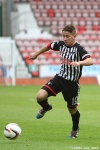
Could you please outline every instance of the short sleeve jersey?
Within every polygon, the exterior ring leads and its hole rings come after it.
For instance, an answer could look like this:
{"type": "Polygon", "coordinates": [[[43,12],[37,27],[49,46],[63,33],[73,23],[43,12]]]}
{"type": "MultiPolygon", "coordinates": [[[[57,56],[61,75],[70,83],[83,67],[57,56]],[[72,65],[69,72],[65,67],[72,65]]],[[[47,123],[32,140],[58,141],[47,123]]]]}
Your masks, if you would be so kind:
{"type": "Polygon", "coordinates": [[[57,41],[59,42],[54,42],[50,43],[49,48],[56,51],[59,51],[59,53],[61,57],[61,66],[59,72],[57,73],[58,75],[59,76],[67,80],[74,81],[74,82],[79,80],[82,74],[82,67],[81,65],[76,67],[70,65],[71,62],[76,61],[81,61],[86,59],[87,58],[91,57],[89,53],[79,44],[76,42],[72,47],[68,47],[64,42],[65,41],[57,41]]]}

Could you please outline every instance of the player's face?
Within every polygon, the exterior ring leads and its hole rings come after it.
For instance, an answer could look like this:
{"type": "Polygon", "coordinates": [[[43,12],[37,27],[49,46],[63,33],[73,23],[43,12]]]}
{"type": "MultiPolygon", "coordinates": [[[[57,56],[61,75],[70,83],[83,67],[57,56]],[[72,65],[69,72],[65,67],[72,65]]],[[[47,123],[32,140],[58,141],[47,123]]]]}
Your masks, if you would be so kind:
{"type": "Polygon", "coordinates": [[[62,33],[63,39],[66,45],[70,47],[74,45],[75,43],[75,36],[71,34],[71,33],[66,31],[62,31],[62,33]]]}

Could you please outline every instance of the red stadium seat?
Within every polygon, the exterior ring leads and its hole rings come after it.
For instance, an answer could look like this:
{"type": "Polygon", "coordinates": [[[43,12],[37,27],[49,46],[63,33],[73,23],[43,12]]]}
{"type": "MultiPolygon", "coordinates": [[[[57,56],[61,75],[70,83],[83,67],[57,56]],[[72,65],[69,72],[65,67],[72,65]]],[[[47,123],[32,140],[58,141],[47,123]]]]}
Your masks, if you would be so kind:
{"type": "Polygon", "coordinates": [[[55,17],[55,13],[54,9],[48,9],[47,12],[48,17],[52,18],[55,17]]]}
{"type": "Polygon", "coordinates": [[[100,29],[100,27],[98,26],[92,26],[92,30],[99,31],[100,29]]]}
{"type": "Polygon", "coordinates": [[[96,14],[96,17],[100,18],[100,10],[99,12],[96,12],[95,16],[96,14]]]}

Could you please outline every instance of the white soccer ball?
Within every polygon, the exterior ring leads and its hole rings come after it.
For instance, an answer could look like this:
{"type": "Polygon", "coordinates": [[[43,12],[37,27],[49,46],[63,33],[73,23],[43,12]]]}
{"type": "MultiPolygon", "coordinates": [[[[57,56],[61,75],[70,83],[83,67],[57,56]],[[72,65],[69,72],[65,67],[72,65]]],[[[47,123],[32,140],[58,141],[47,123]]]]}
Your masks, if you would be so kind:
{"type": "Polygon", "coordinates": [[[14,139],[18,138],[21,134],[21,129],[19,125],[15,123],[11,123],[7,125],[6,126],[4,129],[4,133],[5,137],[9,138],[10,139],[14,139]]]}

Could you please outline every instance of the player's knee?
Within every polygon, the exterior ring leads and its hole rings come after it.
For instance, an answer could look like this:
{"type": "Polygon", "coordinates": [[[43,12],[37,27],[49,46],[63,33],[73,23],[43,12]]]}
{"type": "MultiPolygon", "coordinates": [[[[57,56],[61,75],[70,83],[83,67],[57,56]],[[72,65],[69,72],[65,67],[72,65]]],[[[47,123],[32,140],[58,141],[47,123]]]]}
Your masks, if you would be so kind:
{"type": "Polygon", "coordinates": [[[48,94],[45,90],[41,89],[38,93],[36,97],[37,101],[42,101],[46,99],[47,99],[48,95],[48,94]]]}
{"type": "Polygon", "coordinates": [[[70,114],[73,115],[77,112],[77,107],[72,109],[68,108],[70,114]]]}

